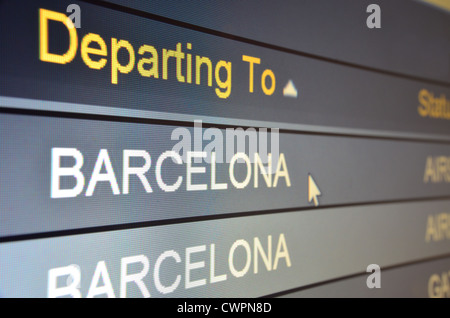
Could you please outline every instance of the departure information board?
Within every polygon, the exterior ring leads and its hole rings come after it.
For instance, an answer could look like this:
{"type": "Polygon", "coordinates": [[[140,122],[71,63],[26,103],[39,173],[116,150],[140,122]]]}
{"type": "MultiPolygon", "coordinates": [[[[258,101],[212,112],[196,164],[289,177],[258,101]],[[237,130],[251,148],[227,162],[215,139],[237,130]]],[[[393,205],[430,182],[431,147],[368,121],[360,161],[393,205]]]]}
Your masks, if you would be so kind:
{"type": "MultiPolygon", "coordinates": [[[[442,1],[387,0],[223,1],[22,0],[0,2],[0,288],[1,298],[106,297],[209,297],[226,298],[287,297],[450,297],[450,2],[442,1]]],[[[269,311],[261,302],[254,310],[269,311]]]]}

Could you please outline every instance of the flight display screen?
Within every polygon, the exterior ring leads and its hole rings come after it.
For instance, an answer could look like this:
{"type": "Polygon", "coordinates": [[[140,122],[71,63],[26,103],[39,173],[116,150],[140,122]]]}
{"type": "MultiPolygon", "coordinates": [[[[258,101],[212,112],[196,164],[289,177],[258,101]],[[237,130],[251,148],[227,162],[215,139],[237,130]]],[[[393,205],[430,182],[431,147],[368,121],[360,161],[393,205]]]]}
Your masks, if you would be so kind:
{"type": "Polygon", "coordinates": [[[0,296],[8,298],[103,297],[239,298],[364,297],[450,297],[450,2],[402,0],[354,1],[221,1],[24,0],[0,2],[0,276],[0,296]]]}

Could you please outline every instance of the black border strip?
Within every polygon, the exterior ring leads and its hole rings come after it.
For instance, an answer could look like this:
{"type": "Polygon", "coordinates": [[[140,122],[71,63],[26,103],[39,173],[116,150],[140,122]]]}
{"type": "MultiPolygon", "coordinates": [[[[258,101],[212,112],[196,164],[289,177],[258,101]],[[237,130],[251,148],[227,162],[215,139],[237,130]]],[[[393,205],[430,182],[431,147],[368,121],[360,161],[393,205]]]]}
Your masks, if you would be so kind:
{"type": "Polygon", "coordinates": [[[261,47],[295,55],[314,59],[322,61],[359,69],[400,78],[432,84],[446,87],[450,87],[450,82],[442,81],[423,77],[405,74],[358,64],[321,56],[296,50],[276,45],[255,40],[227,33],[204,27],[154,14],[136,9],[109,2],[105,2],[100,0],[81,0],[81,1],[94,5],[122,12],[172,25],[220,37],[261,47]]]}
{"type": "Polygon", "coordinates": [[[291,208],[263,210],[243,212],[231,212],[223,214],[209,215],[190,217],[167,219],[151,221],[146,221],[131,223],[126,223],[110,225],[71,229],[40,233],[24,234],[0,237],[0,243],[11,242],[35,239],[40,239],[64,236],[85,234],[141,228],[159,226],[206,221],[244,217],[291,212],[300,212],[314,210],[321,210],[328,209],[374,205],[395,204],[419,202],[426,202],[450,200],[450,196],[440,196],[438,197],[419,198],[407,199],[401,199],[378,201],[370,201],[354,203],[333,204],[316,207],[312,206],[291,207],[291,208]]]}
{"type": "MultiPolygon", "coordinates": [[[[0,114],[4,113],[9,114],[59,118],[63,118],[89,120],[106,121],[145,124],[172,126],[194,127],[194,122],[173,120],[136,117],[130,117],[114,115],[98,114],[76,113],[61,111],[40,110],[6,107],[0,105],[0,114]]],[[[351,138],[384,140],[399,141],[413,142],[431,144],[443,144],[450,145],[450,140],[433,139],[433,138],[424,136],[423,138],[392,136],[368,135],[360,135],[348,133],[328,132],[311,131],[279,128],[279,133],[287,134],[294,134],[341,137],[351,138]]],[[[202,128],[216,128],[220,129],[233,128],[256,128],[254,129],[267,128],[269,132],[272,127],[236,125],[228,124],[214,124],[206,122],[202,122],[202,128]]]]}
{"type": "MultiPolygon", "coordinates": [[[[282,296],[301,291],[307,290],[312,288],[321,286],[357,277],[367,275],[367,272],[360,272],[358,273],[352,274],[319,282],[299,287],[279,292],[267,295],[260,297],[261,298],[274,298],[282,296]]],[[[448,258],[450,258],[450,253],[442,254],[443,255],[429,257],[417,260],[400,263],[398,264],[381,267],[381,270],[385,271],[399,268],[404,267],[412,266],[424,263],[431,262],[448,258]]]]}

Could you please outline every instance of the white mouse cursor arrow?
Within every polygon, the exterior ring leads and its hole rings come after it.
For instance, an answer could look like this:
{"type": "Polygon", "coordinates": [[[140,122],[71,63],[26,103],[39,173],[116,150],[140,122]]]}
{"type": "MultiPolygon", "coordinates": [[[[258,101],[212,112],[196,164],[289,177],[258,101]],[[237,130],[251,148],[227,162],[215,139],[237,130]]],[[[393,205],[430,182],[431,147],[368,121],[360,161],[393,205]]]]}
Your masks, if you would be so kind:
{"type": "Polygon", "coordinates": [[[314,201],[314,205],[317,206],[319,205],[318,196],[321,196],[321,194],[320,190],[314,180],[310,174],[308,174],[308,201],[310,204],[313,200],[314,201]]]}

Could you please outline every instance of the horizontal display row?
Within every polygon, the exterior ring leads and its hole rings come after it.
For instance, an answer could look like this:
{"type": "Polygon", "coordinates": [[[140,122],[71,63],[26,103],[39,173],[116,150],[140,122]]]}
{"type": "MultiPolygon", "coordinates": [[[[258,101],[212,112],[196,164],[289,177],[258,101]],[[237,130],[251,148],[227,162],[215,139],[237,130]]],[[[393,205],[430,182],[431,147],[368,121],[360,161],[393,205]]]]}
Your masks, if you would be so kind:
{"type": "Polygon", "coordinates": [[[442,144],[290,133],[262,129],[233,127],[225,128],[203,127],[199,121],[188,127],[146,123],[131,123],[110,121],[9,114],[0,114],[0,141],[2,146],[0,172],[0,231],[1,237],[101,226],[240,213],[383,202],[388,201],[447,198],[450,188],[450,145],[442,144]]]}
{"type": "Polygon", "coordinates": [[[75,28],[65,14],[70,1],[31,2],[26,6],[16,2],[2,4],[0,18],[14,33],[0,33],[0,42],[9,44],[0,48],[0,57],[4,65],[0,72],[1,96],[102,106],[112,108],[140,110],[179,114],[228,118],[355,129],[375,130],[381,133],[392,132],[449,135],[448,122],[450,118],[450,88],[446,85],[439,85],[385,74],[293,54],[219,37],[82,2],[83,16],[82,28],[75,28]],[[21,19],[15,19],[16,10],[20,10],[21,19]],[[23,43],[30,49],[22,50],[23,43]]]}
{"type": "Polygon", "coordinates": [[[450,201],[410,203],[314,210],[223,219],[83,234],[0,243],[0,294],[4,297],[104,297],[255,297],[273,294],[333,279],[366,272],[368,267],[375,265],[382,269],[381,288],[388,287],[390,283],[385,282],[383,268],[448,255],[450,251],[448,226],[450,201]]]}

